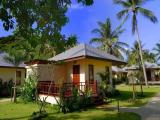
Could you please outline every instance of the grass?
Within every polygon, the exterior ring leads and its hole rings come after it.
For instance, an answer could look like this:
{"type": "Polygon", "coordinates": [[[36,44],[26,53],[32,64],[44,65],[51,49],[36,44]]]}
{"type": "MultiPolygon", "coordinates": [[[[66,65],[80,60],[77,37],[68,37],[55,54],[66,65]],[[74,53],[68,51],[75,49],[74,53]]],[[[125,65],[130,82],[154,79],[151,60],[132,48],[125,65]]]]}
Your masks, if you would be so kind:
{"type": "MultiPolygon", "coordinates": [[[[140,120],[140,116],[134,113],[125,113],[127,112],[117,113],[116,111],[112,110],[103,109],[99,108],[95,108],[89,109],[86,111],[76,112],[64,114],[62,113],[57,113],[55,107],[48,106],[47,108],[47,112],[49,113],[48,117],[43,120],[75,120],[73,119],[82,120],[129,120],[140,120]]],[[[0,104],[0,119],[3,120],[27,120],[34,111],[38,111],[38,107],[37,104],[33,103],[27,103],[27,104],[20,102],[16,103],[5,102],[1,103],[0,104]]]]}
{"type": "MultiPolygon", "coordinates": [[[[112,102],[106,105],[104,105],[103,109],[102,107],[98,107],[90,109],[89,109],[86,111],[76,112],[64,114],[62,113],[57,113],[56,107],[47,106],[47,108],[46,109],[49,114],[47,118],[44,120],[53,120],[51,119],[58,120],[75,120],[73,119],[81,120],[140,120],[140,116],[134,113],[121,112],[119,113],[118,114],[116,110],[106,109],[110,107],[110,106],[114,106],[114,108],[117,104],[117,101],[112,101],[112,102]]],[[[13,120],[11,119],[25,120],[29,118],[32,113],[38,111],[38,105],[34,103],[27,103],[27,104],[20,102],[14,104],[9,102],[0,102],[0,119],[3,120],[13,120]]],[[[132,97],[132,86],[120,85],[118,85],[117,88],[120,91],[121,95],[120,97],[114,97],[114,99],[115,99],[119,98],[120,102],[120,106],[132,107],[136,107],[144,105],[156,94],[160,91],[160,87],[158,86],[151,86],[148,88],[144,86],[143,88],[144,92],[144,97],[140,97],[138,96],[140,93],[140,86],[136,86],[137,98],[137,102],[129,102],[132,97]]]]}
{"type": "Polygon", "coordinates": [[[60,120],[76,120],[74,119],[79,120],[141,120],[140,116],[134,113],[128,113],[126,112],[118,113],[115,111],[108,111],[100,109],[91,109],[87,111],[78,112],[70,113],[63,115],[65,114],[52,115],[47,118],[47,120],[53,120],[51,119],[60,120]]]}
{"type": "MultiPolygon", "coordinates": [[[[119,97],[113,97],[116,99],[118,98],[120,101],[120,106],[129,107],[139,107],[145,105],[147,103],[148,103],[149,100],[160,91],[160,86],[150,86],[149,88],[145,86],[143,86],[143,90],[144,94],[143,98],[142,96],[140,96],[141,91],[140,93],[140,86],[138,85],[136,85],[136,99],[138,99],[134,102],[130,101],[132,100],[132,86],[130,85],[131,86],[123,85],[118,85],[117,88],[120,92],[121,96],[119,97]]],[[[117,103],[117,101],[113,101],[109,104],[112,106],[114,105],[114,107],[117,103]]]]}

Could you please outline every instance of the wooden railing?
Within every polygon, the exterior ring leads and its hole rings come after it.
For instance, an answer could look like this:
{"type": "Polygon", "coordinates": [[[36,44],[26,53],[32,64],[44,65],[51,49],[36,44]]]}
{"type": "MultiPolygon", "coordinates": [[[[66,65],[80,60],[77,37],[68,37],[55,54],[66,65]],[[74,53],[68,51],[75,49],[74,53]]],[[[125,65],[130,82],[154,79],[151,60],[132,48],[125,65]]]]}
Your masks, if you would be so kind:
{"type": "Polygon", "coordinates": [[[37,88],[38,86],[37,90],[38,88],[38,93],[40,94],[51,95],[58,96],[60,92],[60,86],[61,85],[57,84],[52,83],[52,85],[50,81],[41,81],[39,82],[38,83],[37,88]]]}
{"type": "Polygon", "coordinates": [[[93,81],[92,83],[87,82],[71,83],[63,83],[63,85],[55,84],[52,83],[52,85],[50,81],[41,81],[39,82],[38,83],[38,93],[41,94],[50,95],[59,96],[61,87],[59,86],[64,86],[65,88],[65,96],[69,96],[68,97],[72,95],[73,88],[75,88],[75,87],[79,89],[77,90],[83,91],[83,92],[87,90],[89,90],[93,96],[94,95],[97,94],[97,81],[93,81]]]}

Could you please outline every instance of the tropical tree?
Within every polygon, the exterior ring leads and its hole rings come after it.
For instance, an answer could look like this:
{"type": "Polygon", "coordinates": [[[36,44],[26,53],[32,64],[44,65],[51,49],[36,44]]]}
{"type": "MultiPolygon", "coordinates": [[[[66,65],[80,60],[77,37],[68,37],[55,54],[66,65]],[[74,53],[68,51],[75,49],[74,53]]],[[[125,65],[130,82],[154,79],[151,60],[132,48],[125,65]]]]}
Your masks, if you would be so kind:
{"type": "Polygon", "coordinates": [[[19,29],[20,32],[23,37],[30,37],[30,34],[34,33],[32,32],[34,31],[38,31],[40,36],[41,35],[47,37],[51,35],[53,39],[57,39],[57,36],[61,35],[61,30],[64,25],[69,21],[67,15],[66,17],[66,13],[72,4],[74,4],[74,3],[88,6],[93,4],[93,0],[75,0],[74,2],[71,0],[48,0],[50,1],[42,0],[16,0],[0,0],[0,21],[2,22],[3,26],[4,29],[8,31],[8,30],[12,29],[14,30],[19,29]]]}
{"type": "Polygon", "coordinates": [[[17,82],[17,78],[16,80],[17,76],[16,78],[17,74],[16,75],[17,71],[17,67],[22,63],[24,59],[23,55],[21,51],[17,52],[19,51],[14,52],[16,51],[10,51],[10,55],[6,55],[4,58],[5,61],[11,64],[15,67],[15,76],[13,90],[13,102],[16,102],[16,91],[17,87],[16,89],[17,84],[16,86],[17,82]]]}
{"type": "Polygon", "coordinates": [[[152,63],[156,63],[157,62],[156,58],[157,60],[156,55],[156,54],[152,52],[151,52],[148,50],[144,50],[143,57],[144,55],[144,61],[147,61],[152,63]]]}
{"type": "Polygon", "coordinates": [[[123,53],[126,53],[127,51],[128,44],[127,44],[123,42],[119,41],[119,34],[120,36],[123,32],[125,30],[121,28],[122,26],[122,24],[119,26],[114,30],[112,30],[112,27],[111,22],[109,18],[107,18],[105,23],[99,22],[98,21],[99,28],[93,30],[92,33],[94,33],[98,34],[98,37],[94,38],[91,39],[90,43],[98,43],[99,45],[98,47],[103,50],[107,52],[120,58],[123,58],[123,53]]]}
{"type": "Polygon", "coordinates": [[[23,51],[24,57],[25,55],[25,60],[28,61],[35,59],[47,59],[56,55],[57,54],[62,52],[71,47],[75,46],[77,43],[77,38],[75,35],[71,35],[68,37],[64,36],[66,35],[60,36],[59,35],[59,39],[53,39],[52,37],[48,38],[46,38],[35,33],[36,34],[33,34],[28,38],[27,39],[17,32],[12,35],[13,36],[4,37],[0,38],[0,51],[3,51],[8,52],[8,49],[11,49],[15,51],[23,51]]]}
{"type": "Polygon", "coordinates": [[[158,21],[153,12],[147,9],[141,7],[144,3],[148,1],[149,0],[114,0],[115,3],[123,7],[124,9],[120,11],[117,15],[118,19],[122,19],[123,17],[128,18],[129,18],[130,15],[132,15],[132,33],[135,34],[137,42],[138,42],[139,50],[140,58],[143,70],[144,77],[146,85],[147,86],[148,86],[147,75],[146,77],[146,72],[144,64],[142,52],[140,40],[140,36],[138,28],[137,20],[137,16],[139,13],[152,22],[155,23],[158,21]]]}
{"type": "Polygon", "coordinates": [[[160,61],[160,43],[157,43],[155,47],[153,49],[156,53],[157,62],[159,59],[160,61]]]}
{"type": "MultiPolygon", "coordinates": [[[[129,50],[128,55],[128,65],[134,65],[132,64],[138,65],[136,64],[141,65],[140,59],[138,58],[140,58],[139,51],[139,46],[137,41],[135,41],[133,47],[129,50]]],[[[142,48],[141,46],[142,51],[142,55],[144,60],[145,61],[153,63],[157,62],[156,61],[156,55],[148,50],[146,48],[145,50],[141,41],[142,48]]]]}

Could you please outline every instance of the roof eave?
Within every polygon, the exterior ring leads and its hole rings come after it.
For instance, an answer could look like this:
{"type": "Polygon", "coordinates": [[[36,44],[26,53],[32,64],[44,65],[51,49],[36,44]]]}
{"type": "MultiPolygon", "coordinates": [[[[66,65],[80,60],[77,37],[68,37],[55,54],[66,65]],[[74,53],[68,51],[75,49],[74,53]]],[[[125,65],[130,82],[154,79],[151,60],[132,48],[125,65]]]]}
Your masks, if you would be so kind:
{"type": "Polygon", "coordinates": [[[91,56],[86,56],[88,55],[84,56],[85,55],[81,56],[80,56],[72,58],[65,59],[61,60],[56,60],[59,61],[63,61],[67,62],[77,60],[88,58],[90,59],[94,59],[106,61],[112,62],[112,65],[125,65],[128,63],[124,61],[119,61],[108,59],[95,57],[91,56]]]}

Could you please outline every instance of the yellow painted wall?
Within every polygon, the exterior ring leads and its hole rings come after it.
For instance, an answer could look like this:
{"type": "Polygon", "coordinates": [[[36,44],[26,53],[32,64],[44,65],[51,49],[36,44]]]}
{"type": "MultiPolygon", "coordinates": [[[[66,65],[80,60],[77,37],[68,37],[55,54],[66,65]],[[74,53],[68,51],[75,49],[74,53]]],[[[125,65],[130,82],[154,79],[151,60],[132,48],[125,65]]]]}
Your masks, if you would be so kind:
{"type": "Polygon", "coordinates": [[[88,65],[90,64],[94,65],[94,79],[100,81],[98,80],[102,80],[101,79],[97,73],[99,72],[103,72],[105,71],[105,67],[108,66],[111,70],[112,63],[110,62],[100,60],[92,59],[82,59],[80,60],[72,61],[67,63],[67,81],[72,81],[73,75],[73,65],[80,65],[80,82],[84,82],[89,79],[88,72],[88,65]]]}
{"type": "MultiPolygon", "coordinates": [[[[3,81],[3,82],[8,81],[12,79],[14,82],[15,78],[15,73],[16,69],[14,68],[0,68],[0,79],[4,80],[3,81]]],[[[21,83],[23,83],[25,76],[25,69],[17,69],[17,71],[21,71],[21,83]]]]}
{"type": "Polygon", "coordinates": [[[64,82],[64,80],[65,82],[67,78],[66,75],[66,67],[65,63],[64,65],[59,65],[43,64],[36,65],[38,64],[34,65],[25,67],[27,68],[27,76],[29,75],[33,75],[33,74],[37,76],[39,82],[40,81],[54,81],[56,83],[60,84],[64,82]]]}
{"type": "Polygon", "coordinates": [[[87,81],[89,79],[88,68],[89,63],[90,64],[94,66],[94,79],[98,81],[102,80],[101,79],[99,75],[97,74],[100,72],[105,72],[105,68],[108,67],[110,68],[108,69],[111,69],[112,63],[110,62],[100,60],[92,59],[85,59],[85,68],[86,76],[85,77],[87,81]]]}
{"type": "Polygon", "coordinates": [[[84,82],[88,80],[89,79],[88,72],[88,65],[90,64],[94,65],[94,79],[98,81],[101,80],[101,79],[97,73],[100,72],[105,72],[105,67],[108,66],[111,70],[111,67],[112,63],[110,62],[100,60],[90,59],[80,59],[82,60],[78,60],[67,62],[66,64],[60,65],[47,65],[45,64],[33,65],[34,67],[29,66],[25,67],[27,68],[27,75],[28,75],[33,72],[33,68],[35,72],[36,71],[39,77],[39,81],[55,81],[55,83],[70,82],[72,82],[73,78],[73,65],[80,65],[80,82],[84,82]]]}

